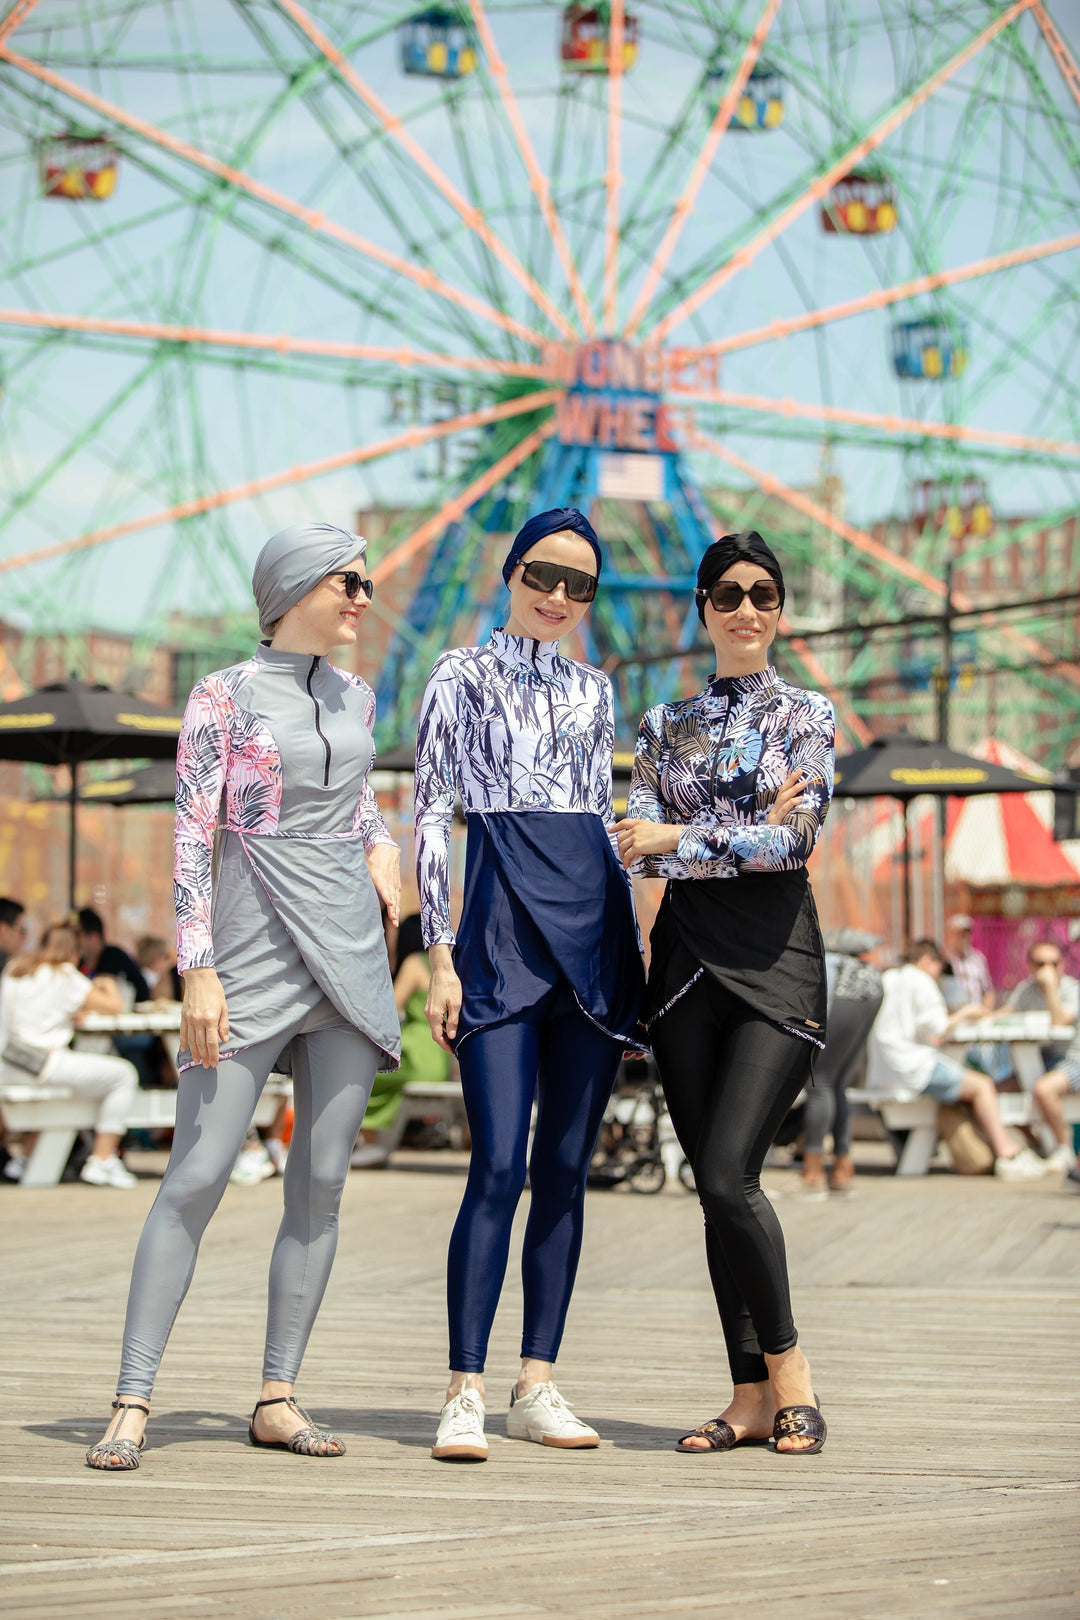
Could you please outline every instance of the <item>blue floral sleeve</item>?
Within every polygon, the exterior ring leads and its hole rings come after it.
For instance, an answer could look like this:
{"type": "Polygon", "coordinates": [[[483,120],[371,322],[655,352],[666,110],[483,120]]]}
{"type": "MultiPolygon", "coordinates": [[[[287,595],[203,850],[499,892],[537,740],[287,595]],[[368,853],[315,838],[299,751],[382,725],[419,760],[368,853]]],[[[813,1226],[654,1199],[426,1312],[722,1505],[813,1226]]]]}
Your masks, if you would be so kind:
{"type": "Polygon", "coordinates": [[[450,884],[449,851],[455,796],[458,791],[458,726],[457,711],[458,675],[453,654],[445,654],[436,662],[424,694],[417,738],[415,777],[415,818],[417,875],[424,945],[452,944],[455,938],[450,912],[450,884]]]}

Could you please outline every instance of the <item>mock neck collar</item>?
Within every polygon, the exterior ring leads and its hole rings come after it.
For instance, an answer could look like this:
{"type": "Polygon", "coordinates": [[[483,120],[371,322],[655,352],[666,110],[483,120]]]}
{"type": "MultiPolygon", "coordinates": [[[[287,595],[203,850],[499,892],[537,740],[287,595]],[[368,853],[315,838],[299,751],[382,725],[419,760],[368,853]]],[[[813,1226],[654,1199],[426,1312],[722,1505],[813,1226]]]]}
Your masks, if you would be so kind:
{"type": "Polygon", "coordinates": [[[285,651],[274,647],[269,641],[260,641],[257,646],[255,655],[259,663],[267,667],[293,673],[306,680],[314,665],[318,669],[326,661],[322,656],[310,653],[285,651]]]}
{"type": "Polygon", "coordinates": [[[541,641],[512,635],[501,628],[494,628],[491,633],[488,644],[501,664],[507,667],[527,668],[549,674],[554,672],[560,657],[558,641],[541,641]]]}
{"type": "Polygon", "coordinates": [[[709,678],[708,689],[711,695],[719,697],[740,697],[751,694],[765,694],[771,692],[779,682],[779,678],[773,666],[768,666],[764,669],[744,675],[729,677],[721,677],[714,674],[709,678]]]}

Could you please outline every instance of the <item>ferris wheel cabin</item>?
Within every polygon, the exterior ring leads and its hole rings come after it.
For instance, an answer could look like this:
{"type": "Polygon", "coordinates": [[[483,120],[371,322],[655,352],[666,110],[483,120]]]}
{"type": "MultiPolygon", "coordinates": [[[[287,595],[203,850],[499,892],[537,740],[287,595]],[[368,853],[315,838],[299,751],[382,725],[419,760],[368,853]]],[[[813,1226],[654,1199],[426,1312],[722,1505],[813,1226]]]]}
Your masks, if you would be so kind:
{"type": "MultiPolygon", "coordinates": [[[[591,8],[578,4],[569,4],[563,13],[559,52],[563,68],[569,71],[608,72],[610,57],[610,15],[608,6],[591,8]]],[[[639,48],[639,26],[637,17],[628,13],[624,17],[622,56],[622,72],[628,72],[637,60],[639,48]]]]}
{"type": "Polygon", "coordinates": [[[966,366],[968,357],[966,332],[963,326],[939,315],[930,315],[919,319],[894,324],[892,331],[893,363],[896,375],[903,380],[935,380],[960,374],[966,366]]]}
{"type": "Polygon", "coordinates": [[[473,39],[465,23],[453,12],[440,8],[432,8],[404,22],[400,32],[400,55],[402,71],[406,74],[457,80],[472,74],[477,66],[477,53],[473,39]]]}
{"type": "Polygon", "coordinates": [[[975,476],[968,476],[954,483],[935,480],[922,480],[914,486],[912,493],[912,525],[920,535],[928,528],[952,541],[968,537],[986,538],[994,531],[995,519],[985,479],[975,476]]]}
{"type": "MultiPolygon", "coordinates": [[[[774,129],[782,123],[784,117],[783,78],[777,70],[769,65],[759,62],[753,68],[728,122],[728,129],[746,131],[766,131],[774,129]]],[[[721,62],[711,69],[706,78],[706,88],[711,116],[715,117],[721,105],[729,80],[729,68],[721,62]]]]}
{"type": "Polygon", "coordinates": [[[115,191],[119,172],[119,150],[103,136],[89,136],[70,132],[48,138],[39,145],[39,171],[42,196],[71,200],[105,201],[115,191]]]}
{"type": "Polygon", "coordinates": [[[853,170],[833,187],[822,205],[821,218],[823,231],[832,234],[872,235],[890,233],[896,226],[898,215],[896,192],[892,183],[885,175],[867,170],[853,170]]]}

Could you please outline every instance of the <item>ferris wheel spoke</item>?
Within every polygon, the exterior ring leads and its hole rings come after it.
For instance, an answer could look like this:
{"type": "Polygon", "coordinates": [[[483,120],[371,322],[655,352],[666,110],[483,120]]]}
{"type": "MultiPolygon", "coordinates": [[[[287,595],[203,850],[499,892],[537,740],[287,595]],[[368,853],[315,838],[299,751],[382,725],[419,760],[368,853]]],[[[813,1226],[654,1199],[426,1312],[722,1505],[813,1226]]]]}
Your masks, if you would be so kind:
{"type": "MultiPolygon", "coordinates": [[[[753,464],[725,443],[697,432],[692,439],[693,447],[709,452],[744,474],[764,492],[777,498],[849,542],[855,549],[872,558],[890,572],[904,576],[936,598],[943,599],[947,588],[942,580],[886,546],[871,535],[838,517],[820,503],[753,464]]],[[[1043,644],[1006,624],[998,626],[1000,635],[1043,663],[1054,662],[1072,683],[1080,687],[1080,666],[1061,663],[1043,644]]],[[[974,610],[974,605],[965,592],[952,589],[952,601],[960,611],[974,610]]],[[[994,614],[988,613],[987,622],[997,622],[994,614]]]]}
{"type": "Polygon", "coordinates": [[[991,255],[964,265],[923,275],[829,306],[794,316],[776,318],[761,326],[689,348],[686,353],[696,356],[721,355],[786,337],[862,313],[916,297],[925,292],[1009,269],[1080,247],[1080,232],[1073,232],[1048,241],[991,255]]]}
{"type": "Polygon", "coordinates": [[[694,209],[700,189],[711,166],[754,65],[757,61],[780,4],[780,0],[767,0],[756,28],[745,48],[715,115],[707,135],[682,192],[673,206],[670,222],[646,274],[624,329],[624,337],[631,338],[637,330],[648,309],[683,229],[694,209]]]}
{"type": "Polygon", "coordinates": [[[541,333],[437,276],[434,271],[417,266],[333,220],[317,210],[303,205],[226,163],[56,73],[47,67],[14,52],[0,41],[0,59],[29,74],[188,162],[213,174],[274,209],[304,224],[311,231],[343,244],[405,277],[422,289],[458,305],[539,347],[543,341],[541,333]]]}
{"type": "Polygon", "coordinates": [[[449,500],[434,514],[395,547],[370,570],[370,577],[376,585],[389,577],[442,533],[450,524],[460,521],[471,506],[538,449],[556,430],[556,420],[551,418],[534,430],[449,500]]]}
{"type": "Polygon", "coordinates": [[[625,13],[624,0],[611,0],[608,28],[608,72],[607,157],[605,175],[606,204],[605,209],[603,255],[602,326],[605,336],[615,337],[617,322],[619,232],[620,228],[619,207],[622,182],[621,163],[623,56],[625,13]]]}
{"type": "Polygon", "coordinates": [[[337,359],[362,359],[406,369],[421,367],[443,370],[464,370],[484,375],[544,379],[548,372],[542,364],[499,359],[492,357],[456,355],[413,349],[404,345],[393,346],[298,338],[285,334],[236,332],[158,322],[146,322],[19,309],[0,309],[0,325],[111,336],[131,337],[160,342],[261,351],[273,354],[322,356],[337,359]]]}
{"type": "Polygon", "coordinates": [[[10,36],[25,20],[38,4],[40,0],[17,0],[10,12],[0,23],[0,42],[10,36]]]}
{"type": "Polygon", "coordinates": [[[11,557],[0,559],[0,575],[76,552],[87,550],[119,538],[207,512],[352,466],[376,459],[438,439],[555,404],[563,395],[563,389],[539,390],[509,401],[422,426],[414,426],[381,441],[358,447],[172,505],[166,508],[11,557]]]}
{"type": "Polygon", "coordinates": [[[584,332],[590,337],[596,333],[596,322],[552,195],[550,183],[539,161],[511,84],[508,72],[481,0],[469,0],[470,11],[483,47],[488,71],[492,76],[516,142],[541,214],[559,260],[584,332]]]}
{"type": "Polygon", "coordinates": [[[1051,20],[1041,0],[1033,0],[1032,10],[1039,27],[1047,42],[1071,94],[1080,107],[1080,70],[1060,34],[1051,20]]]}
{"type": "Polygon", "coordinates": [[[753,262],[762,251],[810,207],[824,198],[832,187],[881,144],[943,85],[1025,11],[1030,10],[1035,0],[1013,0],[1013,4],[971,39],[942,66],[913,91],[901,99],[870,132],[825,169],[748,242],[733,252],[725,265],[704,280],[651,329],[647,339],[654,344],[664,341],[672,330],[753,262]]]}
{"type": "Polygon", "coordinates": [[[459,215],[467,228],[474,232],[490,253],[502,264],[566,339],[574,339],[577,335],[572,325],[547,293],[491,228],[479,207],[469,201],[413,135],[358,73],[339,49],[319,27],[297,0],[275,0],[279,6],[333,66],[341,78],[367,107],[388,136],[397,142],[459,215]]]}
{"type": "Polygon", "coordinates": [[[1027,451],[1036,451],[1053,457],[1080,458],[1080,443],[1031,435],[974,427],[963,424],[909,418],[898,414],[873,412],[774,398],[720,389],[687,393],[686,400],[730,406],[754,412],[883,429],[891,433],[959,442],[967,442],[1027,451]]]}

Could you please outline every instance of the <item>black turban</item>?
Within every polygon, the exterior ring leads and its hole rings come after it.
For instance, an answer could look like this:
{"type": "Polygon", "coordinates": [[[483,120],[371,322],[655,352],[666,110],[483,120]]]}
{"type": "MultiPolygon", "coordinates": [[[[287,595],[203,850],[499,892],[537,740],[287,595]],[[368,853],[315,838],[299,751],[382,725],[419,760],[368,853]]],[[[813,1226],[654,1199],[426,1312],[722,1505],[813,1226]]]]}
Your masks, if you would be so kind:
{"type": "Polygon", "coordinates": [[[599,540],[589,520],[577,508],[556,508],[535,515],[527,520],[517,534],[503,565],[502,574],[505,583],[509,584],[512,571],[524,554],[543,538],[555,533],[570,531],[585,539],[593,549],[596,561],[596,570],[598,577],[603,566],[599,540]]]}
{"type": "MultiPolygon", "coordinates": [[[[735,563],[743,561],[755,564],[764,569],[776,583],[779,589],[781,611],[785,600],[785,587],[781,567],[775,555],[760,534],[755,531],[746,531],[724,536],[709,546],[700,561],[697,574],[697,588],[707,592],[735,563]]],[[[704,623],[704,611],[707,597],[697,597],[698,618],[704,623]]]]}

